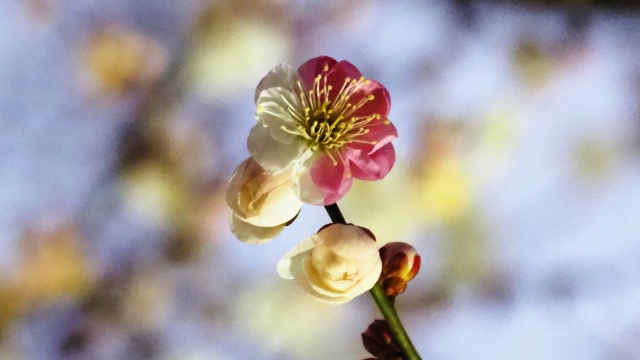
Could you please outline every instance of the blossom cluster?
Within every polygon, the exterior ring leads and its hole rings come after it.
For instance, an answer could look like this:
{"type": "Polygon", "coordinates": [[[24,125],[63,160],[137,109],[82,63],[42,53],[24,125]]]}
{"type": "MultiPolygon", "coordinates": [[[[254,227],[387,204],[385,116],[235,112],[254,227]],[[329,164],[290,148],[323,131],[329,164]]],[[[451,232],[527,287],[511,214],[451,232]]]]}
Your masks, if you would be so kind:
{"type": "MultiPolygon", "coordinates": [[[[231,210],[231,231],[242,241],[252,244],[264,243],[274,238],[297,217],[303,203],[326,206],[335,203],[345,195],[351,187],[353,179],[378,180],[387,176],[395,161],[395,151],[391,141],[397,137],[397,129],[387,118],[390,108],[390,98],[386,89],[378,82],[364,78],[358,69],[347,61],[337,61],[329,57],[321,56],[308,61],[296,69],[287,64],[280,65],[271,70],[258,84],[255,95],[257,123],[250,132],[247,143],[250,157],[240,164],[229,183],[226,200],[231,210]]],[[[280,276],[297,281],[306,292],[327,303],[343,303],[372,288],[384,273],[383,262],[374,236],[369,230],[355,225],[329,224],[305,239],[282,258],[277,267],[280,276]]],[[[403,269],[390,272],[397,278],[402,278],[403,269]]],[[[397,286],[398,279],[389,281],[397,286]]]]}

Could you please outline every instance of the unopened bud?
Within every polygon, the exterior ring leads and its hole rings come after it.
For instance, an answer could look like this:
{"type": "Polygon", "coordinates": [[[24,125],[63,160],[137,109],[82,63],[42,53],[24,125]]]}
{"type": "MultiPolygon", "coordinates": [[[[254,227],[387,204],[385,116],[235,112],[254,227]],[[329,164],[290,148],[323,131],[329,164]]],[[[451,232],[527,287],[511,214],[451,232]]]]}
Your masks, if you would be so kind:
{"type": "Polygon", "coordinates": [[[248,158],[237,168],[227,188],[227,203],[232,211],[230,219],[231,229],[238,239],[246,243],[257,244],[265,242],[274,238],[288,225],[296,218],[301,208],[302,204],[291,187],[291,173],[285,171],[274,174],[267,172],[256,162],[252,158],[248,158]]]}
{"type": "Polygon", "coordinates": [[[409,244],[401,242],[393,242],[385,245],[379,251],[383,266],[382,272],[379,281],[387,296],[393,299],[394,298],[405,291],[407,283],[416,276],[420,269],[421,259],[414,248],[409,244]]]}
{"type": "Polygon", "coordinates": [[[366,331],[362,335],[363,345],[368,352],[373,355],[375,359],[394,360],[402,360],[402,353],[391,332],[391,330],[388,324],[385,320],[376,320],[370,324],[366,331]]]}
{"type": "Polygon", "coordinates": [[[333,223],[323,227],[315,234],[305,239],[284,256],[278,264],[278,274],[285,279],[295,279],[305,291],[324,302],[334,304],[341,304],[347,302],[372,288],[378,281],[382,266],[377,245],[369,230],[358,226],[333,223]]]}

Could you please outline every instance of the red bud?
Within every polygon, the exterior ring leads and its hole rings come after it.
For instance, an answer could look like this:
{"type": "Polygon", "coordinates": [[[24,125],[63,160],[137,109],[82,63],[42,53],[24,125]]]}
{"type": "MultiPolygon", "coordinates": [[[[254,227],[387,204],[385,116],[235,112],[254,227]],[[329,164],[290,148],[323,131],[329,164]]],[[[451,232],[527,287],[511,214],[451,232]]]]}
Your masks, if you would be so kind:
{"type": "Polygon", "coordinates": [[[391,242],[382,247],[379,251],[383,266],[379,282],[385,291],[386,295],[393,298],[405,291],[407,283],[416,276],[420,269],[421,259],[414,248],[410,245],[402,242],[391,242]]]}

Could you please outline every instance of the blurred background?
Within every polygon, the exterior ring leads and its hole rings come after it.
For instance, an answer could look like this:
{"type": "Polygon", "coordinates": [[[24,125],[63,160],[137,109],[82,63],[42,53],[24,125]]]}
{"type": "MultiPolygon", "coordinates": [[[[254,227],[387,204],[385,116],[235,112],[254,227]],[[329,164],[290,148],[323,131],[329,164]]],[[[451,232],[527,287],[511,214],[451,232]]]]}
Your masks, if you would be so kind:
{"type": "Polygon", "coordinates": [[[372,229],[381,243],[402,240],[415,246],[423,257],[422,270],[396,304],[423,359],[598,359],[617,360],[640,359],[640,6],[630,1],[466,1],[154,0],[1,0],[0,5],[0,359],[365,359],[360,334],[380,314],[367,294],[343,306],[321,305],[275,273],[276,261],[296,243],[330,221],[323,208],[306,206],[297,221],[271,243],[255,247],[238,242],[230,232],[223,191],[234,169],[247,156],[246,137],[254,123],[254,86],[271,68],[284,61],[297,66],[318,54],[351,61],[367,76],[384,84],[392,96],[391,119],[399,130],[396,167],[384,181],[356,184],[340,205],[347,220],[372,229]]]}

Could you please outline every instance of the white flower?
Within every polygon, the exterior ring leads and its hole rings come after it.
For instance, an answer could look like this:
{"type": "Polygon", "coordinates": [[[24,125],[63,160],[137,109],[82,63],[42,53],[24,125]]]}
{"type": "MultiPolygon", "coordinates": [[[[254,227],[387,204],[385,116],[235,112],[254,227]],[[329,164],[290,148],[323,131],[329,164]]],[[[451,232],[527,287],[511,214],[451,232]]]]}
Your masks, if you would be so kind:
{"type": "Polygon", "coordinates": [[[252,158],[248,158],[240,164],[229,183],[227,190],[227,204],[232,209],[231,220],[231,230],[241,241],[254,244],[269,241],[279,234],[284,228],[300,211],[302,204],[298,197],[292,189],[290,172],[284,171],[272,174],[261,168],[252,158]]]}
{"type": "Polygon", "coordinates": [[[301,285],[304,290],[324,302],[335,304],[344,303],[372,288],[380,276],[382,265],[375,239],[367,229],[353,225],[332,224],[323,228],[317,233],[305,239],[285,255],[278,263],[278,274],[285,279],[294,279],[301,285]]]}

